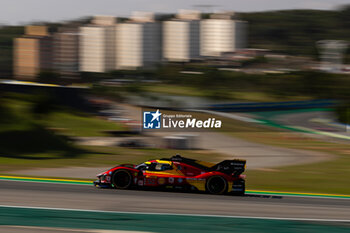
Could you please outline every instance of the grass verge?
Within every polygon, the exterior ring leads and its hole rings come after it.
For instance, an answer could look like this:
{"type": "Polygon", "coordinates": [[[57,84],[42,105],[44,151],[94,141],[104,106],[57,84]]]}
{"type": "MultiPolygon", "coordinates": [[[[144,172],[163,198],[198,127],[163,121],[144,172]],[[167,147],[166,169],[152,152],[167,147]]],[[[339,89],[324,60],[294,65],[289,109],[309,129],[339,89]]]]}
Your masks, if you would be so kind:
{"type": "Polygon", "coordinates": [[[248,187],[252,189],[274,190],[285,191],[294,191],[301,192],[346,194],[350,194],[350,186],[346,184],[350,178],[350,148],[349,144],[343,143],[334,143],[317,140],[298,133],[282,132],[260,132],[259,134],[247,133],[232,134],[241,138],[260,143],[276,146],[297,149],[317,151],[335,156],[331,160],[315,163],[302,165],[286,166],[273,169],[269,169],[251,170],[246,172],[248,178],[247,183],[248,187]]]}
{"type": "Polygon", "coordinates": [[[125,130],[125,128],[120,124],[114,122],[110,122],[96,117],[86,116],[64,112],[55,112],[50,115],[44,122],[47,126],[61,133],[71,136],[91,137],[104,136],[111,136],[106,133],[108,131],[116,131],[125,130]]]}
{"type": "Polygon", "coordinates": [[[69,166],[84,167],[113,166],[123,163],[133,163],[137,164],[152,159],[167,157],[180,153],[184,156],[209,161],[219,161],[224,158],[222,155],[199,150],[197,151],[181,150],[159,149],[135,149],[116,147],[85,146],[84,146],[78,146],[81,152],[79,156],[69,157],[61,157],[57,156],[53,153],[49,155],[46,153],[42,153],[28,154],[19,158],[11,157],[0,157],[0,172],[5,173],[9,171],[26,169],[45,168],[53,168],[69,166]],[[39,157],[42,156],[46,156],[45,159],[32,159],[32,156],[39,157]]]}
{"type": "MultiPolygon", "coordinates": [[[[201,97],[217,99],[220,98],[228,100],[242,101],[255,102],[260,102],[281,101],[281,97],[276,95],[268,94],[262,91],[233,91],[221,90],[213,92],[214,91],[208,90],[200,89],[188,86],[184,86],[172,84],[158,84],[156,85],[145,85],[141,86],[142,90],[147,92],[154,93],[158,93],[168,95],[188,96],[197,97],[201,97]]],[[[283,100],[287,101],[292,100],[304,100],[309,99],[309,97],[303,96],[284,96],[283,100]]]]}

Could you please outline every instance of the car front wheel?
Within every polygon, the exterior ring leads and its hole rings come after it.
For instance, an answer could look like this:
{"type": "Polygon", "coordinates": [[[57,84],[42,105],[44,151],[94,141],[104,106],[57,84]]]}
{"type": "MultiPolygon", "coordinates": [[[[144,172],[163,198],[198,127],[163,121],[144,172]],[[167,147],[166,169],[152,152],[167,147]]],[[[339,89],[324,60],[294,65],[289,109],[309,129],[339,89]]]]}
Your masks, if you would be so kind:
{"type": "Polygon", "coordinates": [[[132,177],[129,171],[125,170],[118,170],[113,174],[112,179],[112,183],[114,187],[114,188],[121,189],[127,189],[131,187],[132,181],[132,177]]]}

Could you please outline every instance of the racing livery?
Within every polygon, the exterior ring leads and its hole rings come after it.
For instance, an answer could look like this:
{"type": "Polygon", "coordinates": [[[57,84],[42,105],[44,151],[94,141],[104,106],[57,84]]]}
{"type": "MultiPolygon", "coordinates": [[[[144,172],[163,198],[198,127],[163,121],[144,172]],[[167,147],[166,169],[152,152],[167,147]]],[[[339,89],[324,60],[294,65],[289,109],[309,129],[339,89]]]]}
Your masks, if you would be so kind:
{"type": "Polygon", "coordinates": [[[178,188],[192,190],[204,191],[213,194],[222,194],[232,192],[236,194],[243,195],[245,191],[245,175],[242,175],[246,166],[246,161],[237,159],[231,160],[225,160],[217,164],[210,163],[182,157],[177,155],[167,159],[159,159],[147,161],[138,165],[128,164],[124,164],[117,166],[97,175],[98,179],[94,183],[95,187],[124,189],[128,189],[136,187],[178,188]]]}

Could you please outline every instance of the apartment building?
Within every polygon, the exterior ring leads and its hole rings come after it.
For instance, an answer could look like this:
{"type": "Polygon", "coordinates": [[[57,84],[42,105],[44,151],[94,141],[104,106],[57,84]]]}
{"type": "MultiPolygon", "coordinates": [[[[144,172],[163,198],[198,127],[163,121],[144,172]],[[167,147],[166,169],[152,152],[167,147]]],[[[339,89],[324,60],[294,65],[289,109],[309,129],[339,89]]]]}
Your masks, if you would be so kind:
{"type": "Polygon", "coordinates": [[[53,43],[54,55],[53,57],[54,69],[58,72],[64,77],[75,77],[79,71],[79,31],[78,27],[74,26],[68,26],[59,28],[57,32],[53,36],[53,43]]]}
{"type": "Polygon", "coordinates": [[[79,51],[80,63],[79,70],[83,72],[107,72],[115,69],[115,21],[116,21],[115,17],[109,16],[97,16],[92,20],[92,24],[87,25],[80,28],[79,32],[80,36],[79,45],[79,51]]]}
{"type": "Polygon", "coordinates": [[[41,70],[55,70],[65,77],[75,77],[80,72],[106,72],[117,69],[134,69],[152,67],[161,61],[188,62],[204,56],[220,56],[224,53],[236,51],[247,46],[247,22],[235,20],[233,14],[227,13],[212,14],[209,19],[202,20],[200,12],[189,10],[180,10],[178,14],[172,19],[161,22],[156,20],[154,13],[142,12],[134,12],[128,20],[117,23],[114,16],[95,16],[89,24],[83,26],[70,24],[60,28],[51,37],[46,26],[28,26],[24,36],[14,39],[14,76],[23,79],[34,79],[41,70]]]}
{"type": "Polygon", "coordinates": [[[163,58],[168,61],[183,62],[187,62],[197,58],[200,56],[200,12],[194,11],[189,11],[181,10],[174,19],[167,21],[163,22],[163,58]]]}
{"type": "Polygon", "coordinates": [[[25,29],[25,35],[14,40],[14,60],[13,64],[14,68],[14,77],[21,79],[32,80],[36,78],[40,71],[44,70],[48,70],[52,69],[52,38],[48,32],[47,27],[43,26],[27,26],[25,29]]]}
{"type": "Polygon", "coordinates": [[[116,38],[115,42],[116,46],[116,54],[115,69],[136,69],[142,67],[151,67],[160,62],[161,58],[162,43],[161,38],[161,24],[154,19],[154,14],[145,12],[135,12],[128,21],[116,24],[116,38]]]}
{"type": "Polygon", "coordinates": [[[210,19],[206,19],[201,21],[200,29],[200,33],[201,45],[200,52],[202,56],[219,56],[225,52],[233,52],[241,48],[246,48],[247,44],[247,22],[232,19],[232,15],[226,14],[213,14],[210,19]]]}

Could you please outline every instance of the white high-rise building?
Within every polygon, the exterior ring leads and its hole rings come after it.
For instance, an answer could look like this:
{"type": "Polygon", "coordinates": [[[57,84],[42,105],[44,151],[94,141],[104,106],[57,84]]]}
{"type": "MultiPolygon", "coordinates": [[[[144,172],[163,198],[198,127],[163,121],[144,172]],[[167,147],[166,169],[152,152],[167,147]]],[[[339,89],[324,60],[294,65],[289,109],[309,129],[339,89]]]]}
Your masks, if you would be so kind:
{"type": "Polygon", "coordinates": [[[161,27],[160,23],[154,21],[153,14],[141,13],[139,12],[132,17],[131,20],[123,23],[118,23],[116,26],[116,56],[115,67],[118,69],[136,69],[142,67],[147,67],[155,65],[161,61],[161,27]]]}
{"type": "Polygon", "coordinates": [[[110,16],[96,16],[92,22],[96,24],[87,25],[87,26],[80,27],[80,47],[79,51],[80,55],[80,71],[87,72],[106,72],[115,69],[115,18],[110,16]]]}
{"type": "Polygon", "coordinates": [[[247,45],[247,22],[243,21],[234,20],[225,18],[213,18],[211,19],[202,20],[200,28],[201,32],[200,34],[201,40],[201,47],[200,52],[202,56],[220,56],[224,52],[233,52],[241,48],[245,48],[247,45]]]}
{"type": "Polygon", "coordinates": [[[185,11],[181,10],[177,15],[175,19],[168,21],[163,22],[163,55],[164,59],[170,61],[187,62],[191,60],[199,57],[200,53],[200,13],[196,11],[185,11]]]}

